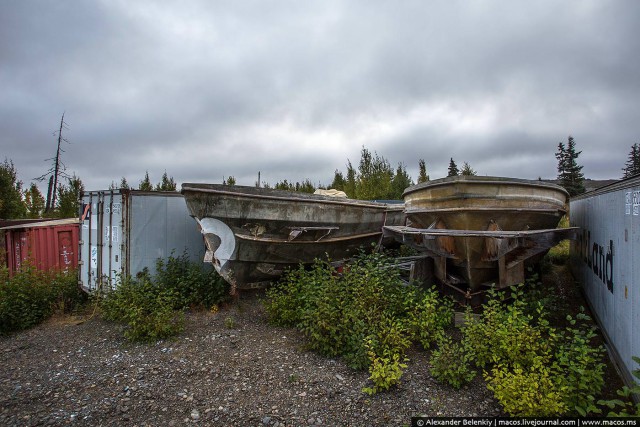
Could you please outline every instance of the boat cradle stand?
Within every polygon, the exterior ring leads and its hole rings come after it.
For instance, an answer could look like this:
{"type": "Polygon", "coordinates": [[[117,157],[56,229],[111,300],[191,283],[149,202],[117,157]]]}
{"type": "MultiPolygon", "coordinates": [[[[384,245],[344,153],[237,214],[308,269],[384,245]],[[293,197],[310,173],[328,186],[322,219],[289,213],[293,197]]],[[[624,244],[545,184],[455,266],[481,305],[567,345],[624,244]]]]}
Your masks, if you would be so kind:
{"type": "Polygon", "coordinates": [[[486,291],[493,286],[499,289],[525,282],[525,262],[536,255],[543,254],[564,239],[576,240],[578,227],[515,231],[503,231],[497,227],[487,230],[457,230],[437,228],[422,229],[405,226],[385,226],[382,231],[386,237],[393,237],[397,241],[415,249],[427,255],[429,259],[424,260],[420,269],[422,273],[418,280],[425,284],[435,280],[453,291],[454,298],[463,305],[477,306],[483,302],[486,291]],[[483,251],[478,256],[480,262],[497,262],[498,279],[478,287],[465,289],[464,280],[448,272],[447,260],[459,260],[463,257],[456,252],[455,238],[481,239],[483,251]]]}

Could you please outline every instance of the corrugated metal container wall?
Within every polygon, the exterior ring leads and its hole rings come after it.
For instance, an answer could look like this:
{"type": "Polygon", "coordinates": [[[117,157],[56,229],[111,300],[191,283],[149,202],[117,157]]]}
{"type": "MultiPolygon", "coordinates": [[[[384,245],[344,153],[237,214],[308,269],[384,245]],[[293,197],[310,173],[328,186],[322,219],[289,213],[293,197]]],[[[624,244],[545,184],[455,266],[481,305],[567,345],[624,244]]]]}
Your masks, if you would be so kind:
{"type": "Polygon", "coordinates": [[[5,239],[5,245],[7,261],[7,266],[11,275],[18,271],[24,262],[28,260],[40,270],[58,269],[63,270],[77,268],[78,262],[79,222],[77,218],[42,222],[6,227],[2,229],[6,232],[5,239]]]}
{"type": "Polygon", "coordinates": [[[119,275],[135,275],[146,268],[154,274],[157,258],[165,259],[173,253],[179,257],[185,250],[192,261],[202,263],[205,250],[203,239],[194,220],[189,214],[183,197],[180,193],[168,192],[145,192],[133,190],[114,190],[85,192],[81,197],[82,207],[81,217],[82,221],[80,247],[80,281],[84,289],[91,291],[97,289],[102,285],[115,286],[119,275]]]}
{"type": "Polygon", "coordinates": [[[580,227],[579,238],[571,243],[571,265],[574,277],[582,283],[588,301],[612,348],[614,357],[622,369],[623,376],[628,384],[633,379],[631,372],[638,368],[631,356],[640,356],[640,237],[640,177],[628,179],[572,199],[570,203],[570,225],[580,227]]]}

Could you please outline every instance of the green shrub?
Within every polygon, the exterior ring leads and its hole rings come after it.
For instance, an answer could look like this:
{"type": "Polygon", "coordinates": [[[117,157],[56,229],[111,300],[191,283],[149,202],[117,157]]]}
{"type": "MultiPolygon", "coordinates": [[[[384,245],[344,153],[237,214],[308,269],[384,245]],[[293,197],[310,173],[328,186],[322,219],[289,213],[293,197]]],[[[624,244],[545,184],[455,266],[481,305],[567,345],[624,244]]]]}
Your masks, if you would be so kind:
{"type": "Polygon", "coordinates": [[[454,315],[453,310],[453,301],[449,299],[442,299],[439,295],[437,290],[434,287],[425,291],[418,300],[418,303],[413,305],[413,309],[409,313],[409,322],[411,329],[412,339],[419,342],[424,349],[428,349],[432,343],[436,342],[444,336],[444,331],[446,327],[452,324],[454,315]]]}
{"type": "MultiPolygon", "coordinates": [[[[381,355],[370,349],[368,353],[371,362],[369,370],[370,375],[369,379],[373,382],[373,387],[367,387],[363,388],[363,392],[371,395],[383,391],[387,390],[398,383],[403,373],[403,369],[407,367],[406,363],[402,363],[400,354],[386,348],[381,355]]],[[[367,343],[367,347],[372,347],[371,343],[367,343]]],[[[404,362],[409,360],[403,357],[404,362]]]]}
{"type": "Polygon", "coordinates": [[[29,328],[41,322],[52,315],[56,311],[69,312],[85,301],[86,297],[77,284],[77,270],[59,271],[42,271],[26,261],[13,277],[9,277],[8,269],[0,268],[0,335],[29,328]]]}
{"type": "Polygon", "coordinates": [[[510,365],[531,366],[536,358],[549,355],[549,344],[547,334],[544,308],[539,305],[536,317],[525,313],[527,308],[521,288],[513,287],[511,291],[512,300],[508,305],[502,302],[505,298],[505,292],[489,291],[489,301],[485,305],[479,318],[472,316],[468,310],[465,317],[465,324],[462,328],[464,348],[469,352],[474,364],[478,367],[483,368],[488,364],[506,363],[510,365]]]}
{"type": "Polygon", "coordinates": [[[432,290],[424,292],[403,283],[398,270],[391,265],[391,259],[381,254],[360,254],[343,266],[340,275],[327,261],[317,261],[308,269],[301,267],[286,274],[278,285],[267,292],[266,310],[272,323],[284,326],[296,326],[307,336],[309,348],[329,357],[342,356],[348,365],[357,369],[369,368],[374,388],[367,388],[367,393],[387,389],[398,381],[404,368],[405,352],[414,340],[421,339],[427,344],[441,334],[440,330],[450,324],[453,316],[450,306],[438,301],[436,292],[432,290]]]}
{"type": "Polygon", "coordinates": [[[174,309],[179,295],[174,291],[156,286],[146,278],[137,279],[127,278],[120,281],[117,289],[109,292],[101,302],[101,307],[104,319],[125,323],[127,327],[124,333],[125,337],[133,341],[153,341],[170,337],[179,334],[183,329],[184,312],[174,309]]]}
{"type": "Polygon", "coordinates": [[[492,391],[507,413],[513,416],[534,416],[538,417],[558,415],[566,412],[567,408],[561,393],[554,385],[552,369],[541,363],[534,363],[533,365],[525,368],[518,366],[513,367],[503,364],[494,365],[490,373],[485,373],[485,379],[487,383],[487,388],[492,391]]]}
{"type": "Polygon", "coordinates": [[[470,356],[464,349],[461,343],[455,342],[448,336],[444,335],[439,338],[437,349],[433,350],[431,357],[431,367],[430,372],[436,380],[447,383],[456,389],[460,389],[465,384],[472,380],[476,376],[476,372],[470,365],[470,356]]]}
{"type": "Polygon", "coordinates": [[[567,413],[585,415],[598,411],[594,398],[601,392],[604,381],[603,346],[594,344],[595,328],[589,324],[590,318],[582,313],[575,319],[568,317],[569,327],[559,330],[549,324],[547,311],[540,301],[535,302],[525,296],[520,288],[512,286],[509,304],[504,303],[506,293],[492,291],[482,314],[476,318],[468,312],[462,340],[467,359],[480,368],[491,367],[490,372],[484,374],[489,388],[510,415],[555,415],[567,413]],[[538,381],[537,389],[529,384],[530,381],[538,381]],[[537,393],[542,394],[536,399],[530,398],[537,393]]]}
{"type": "Polygon", "coordinates": [[[555,351],[553,369],[556,374],[554,378],[558,389],[562,390],[564,397],[564,401],[569,411],[584,416],[592,412],[597,412],[596,400],[595,396],[600,393],[604,384],[604,371],[605,365],[602,361],[605,351],[602,346],[594,346],[591,341],[596,337],[595,327],[588,324],[591,319],[583,313],[577,314],[577,319],[567,316],[570,326],[558,336],[558,341],[555,351]]]}
{"type": "Polygon", "coordinates": [[[184,308],[200,306],[210,309],[228,297],[228,285],[212,270],[206,271],[198,264],[190,263],[187,254],[177,257],[171,256],[165,261],[159,259],[156,264],[157,273],[152,277],[145,273],[136,278],[120,277],[116,289],[108,292],[100,302],[101,308],[105,319],[125,323],[127,326],[124,333],[127,338],[134,341],[153,341],[170,337],[180,333],[184,326],[184,308]]]}
{"type": "Polygon", "coordinates": [[[156,272],[152,280],[156,286],[175,292],[174,308],[179,309],[200,306],[209,309],[226,298],[229,292],[229,286],[214,269],[208,268],[201,263],[194,263],[190,261],[186,252],[179,256],[170,255],[165,262],[161,257],[156,262],[156,272]]]}
{"type": "MultiPolygon", "coordinates": [[[[560,242],[555,246],[549,249],[543,260],[543,264],[546,264],[548,263],[558,265],[564,265],[568,264],[570,252],[570,240],[567,239],[560,242]]],[[[558,225],[558,228],[568,228],[570,225],[568,216],[563,216],[558,225]]],[[[543,265],[543,269],[545,266],[543,265]]]]}
{"type": "MultiPolygon", "coordinates": [[[[640,403],[633,403],[633,395],[640,396],[640,384],[637,383],[632,387],[623,386],[621,389],[617,390],[617,394],[622,399],[606,400],[599,400],[597,404],[607,406],[611,411],[606,415],[609,417],[640,417],[640,403]],[[619,408],[617,412],[612,409],[619,408]]],[[[640,369],[636,369],[631,373],[640,381],[640,369]]],[[[640,358],[633,356],[632,359],[638,364],[640,364],[640,358]]]]}

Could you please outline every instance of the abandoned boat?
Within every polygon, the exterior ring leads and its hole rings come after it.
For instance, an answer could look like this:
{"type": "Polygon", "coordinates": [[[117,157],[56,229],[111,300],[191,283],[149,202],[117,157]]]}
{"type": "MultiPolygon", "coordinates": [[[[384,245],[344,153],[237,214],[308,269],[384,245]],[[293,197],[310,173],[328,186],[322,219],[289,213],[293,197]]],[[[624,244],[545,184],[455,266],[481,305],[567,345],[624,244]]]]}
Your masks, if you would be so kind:
{"type": "Polygon", "coordinates": [[[352,256],[360,249],[383,243],[382,227],[386,225],[398,226],[404,224],[403,204],[391,204],[356,200],[320,195],[243,186],[184,183],[181,190],[190,213],[198,222],[208,250],[204,260],[212,263],[221,276],[231,284],[232,290],[253,288],[277,278],[289,267],[294,267],[301,263],[311,263],[317,258],[341,260],[352,256]]]}
{"type": "Polygon", "coordinates": [[[403,194],[408,226],[386,226],[384,230],[386,235],[426,253],[433,261],[433,274],[439,281],[467,294],[476,291],[484,285],[508,286],[523,282],[525,266],[539,259],[553,246],[562,240],[575,238],[575,228],[556,229],[559,221],[567,212],[568,193],[563,187],[543,182],[499,177],[457,176],[427,182],[407,188],[403,194]]]}

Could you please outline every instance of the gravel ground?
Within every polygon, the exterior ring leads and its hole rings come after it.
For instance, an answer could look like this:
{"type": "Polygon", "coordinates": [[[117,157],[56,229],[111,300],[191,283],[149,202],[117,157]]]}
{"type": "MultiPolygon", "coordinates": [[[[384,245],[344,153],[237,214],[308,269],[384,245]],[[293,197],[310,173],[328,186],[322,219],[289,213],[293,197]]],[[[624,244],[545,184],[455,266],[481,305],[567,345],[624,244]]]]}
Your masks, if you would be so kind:
{"type": "Polygon", "coordinates": [[[479,377],[459,391],[436,382],[429,373],[428,353],[413,349],[409,353],[410,361],[399,386],[390,391],[370,396],[361,391],[368,383],[368,372],[354,372],[339,359],[324,358],[304,349],[303,336],[296,330],[269,326],[258,294],[251,294],[216,313],[202,312],[187,313],[184,333],[174,340],[161,341],[151,345],[129,343],[122,336],[121,327],[94,317],[82,322],[72,317],[58,317],[30,330],[0,339],[0,426],[62,425],[167,426],[188,425],[299,426],[322,425],[331,426],[354,425],[363,426],[410,425],[412,417],[420,414],[450,416],[492,416],[500,414],[500,409],[479,377]]]}

